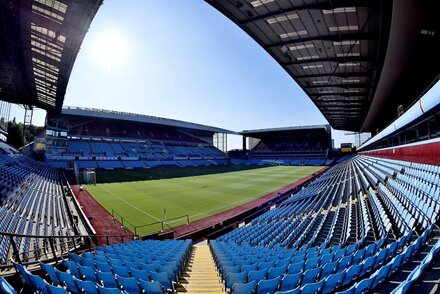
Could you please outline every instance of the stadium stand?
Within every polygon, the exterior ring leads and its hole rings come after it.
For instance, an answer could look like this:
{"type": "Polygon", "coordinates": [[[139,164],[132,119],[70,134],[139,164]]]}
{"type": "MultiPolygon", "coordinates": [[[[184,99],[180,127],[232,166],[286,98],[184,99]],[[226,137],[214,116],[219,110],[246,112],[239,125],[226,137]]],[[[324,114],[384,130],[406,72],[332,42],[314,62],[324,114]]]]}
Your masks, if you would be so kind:
{"type": "Polygon", "coordinates": [[[438,167],[407,162],[357,156],[333,167],[298,193],[293,195],[280,206],[256,218],[248,225],[237,229],[211,242],[211,249],[226,288],[234,293],[239,283],[255,289],[258,294],[270,284],[273,290],[307,293],[327,293],[345,290],[349,293],[364,293],[370,290],[376,292],[379,284],[397,293],[404,287],[417,286],[414,281],[420,280],[433,260],[433,253],[438,253],[439,233],[435,224],[438,220],[438,207],[440,199],[438,167]],[[423,256],[421,265],[414,260],[416,256],[423,256]],[[399,270],[405,266],[409,270],[406,276],[399,270]],[[401,283],[393,283],[397,272],[401,283]],[[422,248],[431,248],[429,252],[422,252],[422,248]]]}
{"type": "MultiPolygon", "coordinates": [[[[34,239],[25,235],[36,235],[44,237],[51,236],[67,236],[79,235],[81,222],[73,222],[72,216],[73,214],[71,201],[66,198],[63,191],[63,184],[60,173],[55,169],[43,163],[35,161],[20,153],[4,143],[0,143],[0,200],[1,204],[0,211],[0,232],[5,233],[23,234],[23,237],[15,236],[13,242],[9,236],[2,235],[0,241],[0,262],[3,264],[8,262],[10,257],[19,253],[21,260],[25,261],[50,255],[48,251],[49,245],[46,238],[34,239]]],[[[75,246],[73,241],[66,239],[65,241],[57,239],[53,245],[57,250],[64,251],[75,246]]]]}
{"type": "Polygon", "coordinates": [[[189,123],[148,116],[140,116],[135,114],[106,111],[102,110],[65,107],[62,114],[49,117],[46,129],[47,139],[46,162],[54,167],[69,168],[90,169],[118,169],[147,168],[161,166],[172,166],[176,167],[227,164],[227,155],[212,145],[214,132],[231,133],[231,131],[189,123]]]}
{"type": "Polygon", "coordinates": [[[324,125],[320,126],[310,126],[294,127],[243,131],[241,134],[249,139],[249,152],[246,156],[239,158],[232,158],[231,162],[235,164],[279,165],[307,165],[322,166],[331,164],[333,162],[332,157],[331,130],[329,125],[324,125]]]}
{"type": "Polygon", "coordinates": [[[52,287],[56,287],[57,291],[65,291],[64,288],[71,293],[99,293],[103,293],[108,289],[114,289],[116,294],[123,290],[128,293],[162,293],[166,290],[174,291],[178,278],[189,258],[190,249],[192,244],[192,240],[174,240],[156,241],[151,240],[147,241],[135,241],[109,246],[95,247],[94,252],[85,252],[81,255],[69,254],[69,259],[64,260],[58,269],[50,264],[40,263],[41,270],[47,274],[49,283],[38,276],[33,274],[20,264],[16,262],[15,267],[26,283],[27,290],[43,293],[53,293],[52,287]]]}
{"type": "MultiPolygon", "coordinates": [[[[354,156],[334,166],[310,183],[307,187],[292,195],[280,205],[254,219],[247,225],[234,230],[210,242],[210,247],[220,276],[227,292],[236,293],[250,289],[259,293],[269,293],[289,291],[304,293],[329,293],[343,291],[347,293],[385,292],[404,293],[410,288],[414,289],[436,262],[440,246],[439,230],[437,226],[440,197],[439,167],[422,164],[363,156],[354,156]]],[[[159,282],[158,287],[174,291],[181,281],[182,275],[191,247],[191,241],[135,241],[118,245],[95,248],[93,253],[85,252],[81,255],[70,253],[60,269],[54,269],[49,265],[42,263],[41,267],[51,277],[45,282],[16,263],[16,267],[31,288],[38,289],[61,285],[74,294],[84,287],[130,289],[128,293],[140,293],[142,287],[154,287],[152,283],[159,282]]]]}

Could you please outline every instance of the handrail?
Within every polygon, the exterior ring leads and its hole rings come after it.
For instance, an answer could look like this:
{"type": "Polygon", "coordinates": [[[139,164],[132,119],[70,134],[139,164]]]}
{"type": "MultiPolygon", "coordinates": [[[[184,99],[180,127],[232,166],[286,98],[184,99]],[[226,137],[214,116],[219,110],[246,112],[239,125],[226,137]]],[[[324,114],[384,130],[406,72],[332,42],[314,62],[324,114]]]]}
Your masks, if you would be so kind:
{"type": "MultiPolygon", "coordinates": [[[[72,251],[76,252],[86,250],[91,250],[96,246],[98,246],[98,239],[102,239],[106,240],[106,244],[110,245],[112,241],[117,240],[123,243],[129,241],[138,240],[139,236],[134,234],[116,235],[81,235],[59,236],[47,236],[24,234],[20,234],[0,231],[0,239],[8,238],[12,249],[12,256],[16,262],[27,264],[33,264],[42,259],[47,260],[58,260],[67,254],[72,251]],[[34,241],[43,239],[41,246],[36,243],[34,249],[20,252],[16,240],[20,238],[32,238],[34,241]]],[[[0,269],[10,268],[14,265],[8,264],[5,260],[4,264],[0,264],[0,269]]]]}
{"type": "Polygon", "coordinates": [[[165,226],[167,226],[172,230],[175,232],[174,228],[169,225],[168,222],[173,221],[179,219],[186,218],[186,223],[188,226],[190,222],[190,218],[189,214],[187,214],[180,216],[172,218],[165,219],[150,223],[136,226],[131,223],[119,213],[115,210],[113,208],[111,213],[113,218],[113,219],[117,220],[123,227],[126,227],[126,224],[129,224],[133,229],[134,234],[137,235],[141,235],[137,233],[139,229],[151,226],[160,224],[162,228],[158,231],[152,233],[164,232],[165,226]],[[119,216],[120,220],[118,218],[119,216]]]}
{"type": "Polygon", "coordinates": [[[72,188],[68,180],[64,171],[60,173],[62,174],[62,180],[64,181],[70,195],[73,201],[73,203],[78,213],[81,220],[84,224],[85,227],[89,234],[96,235],[96,232],[93,227],[90,223],[87,217],[84,213],[84,212],[80,207],[80,203],[79,205],[78,201],[74,195],[72,188]]]}

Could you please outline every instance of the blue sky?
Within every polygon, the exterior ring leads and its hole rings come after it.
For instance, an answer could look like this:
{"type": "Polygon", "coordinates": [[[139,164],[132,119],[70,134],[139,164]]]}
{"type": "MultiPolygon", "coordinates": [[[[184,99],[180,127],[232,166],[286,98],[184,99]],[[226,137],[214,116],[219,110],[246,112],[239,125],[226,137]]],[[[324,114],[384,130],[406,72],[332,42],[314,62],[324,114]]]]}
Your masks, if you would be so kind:
{"type": "MultiPolygon", "coordinates": [[[[203,1],[159,0],[105,0],[93,21],[80,50],[70,78],[64,105],[91,107],[147,114],[205,124],[238,131],[252,129],[317,124],[324,124],[326,120],[293,79],[252,39],[236,25],[203,1]]],[[[333,132],[337,146],[342,141],[350,141],[350,137],[344,136],[342,132],[333,132]]],[[[43,125],[44,111],[36,111],[34,122],[43,125]]],[[[229,147],[241,147],[241,138],[230,138],[229,147]]],[[[23,117],[15,109],[11,116],[23,117]]]]}

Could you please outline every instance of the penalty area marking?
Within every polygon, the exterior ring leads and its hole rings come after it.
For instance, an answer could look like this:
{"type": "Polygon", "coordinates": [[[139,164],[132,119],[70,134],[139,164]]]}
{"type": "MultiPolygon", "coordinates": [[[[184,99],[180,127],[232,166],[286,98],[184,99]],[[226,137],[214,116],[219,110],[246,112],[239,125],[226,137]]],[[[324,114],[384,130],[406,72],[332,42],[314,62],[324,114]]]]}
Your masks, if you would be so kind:
{"type": "Polygon", "coordinates": [[[148,216],[158,221],[164,221],[156,217],[135,206],[128,202],[112,192],[104,188],[100,185],[98,187],[103,190],[112,195],[121,201],[135,209],[148,216]]]}

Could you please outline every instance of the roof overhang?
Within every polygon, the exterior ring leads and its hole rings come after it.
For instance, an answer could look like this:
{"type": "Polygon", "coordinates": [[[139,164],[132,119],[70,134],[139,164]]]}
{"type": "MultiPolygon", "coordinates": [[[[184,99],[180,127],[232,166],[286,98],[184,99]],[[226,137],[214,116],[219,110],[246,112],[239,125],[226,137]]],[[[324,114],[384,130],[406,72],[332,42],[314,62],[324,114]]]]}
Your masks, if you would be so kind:
{"type": "Polygon", "coordinates": [[[108,110],[92,108],[78,107],[65,106],[63,107],[60,115],[69,115],[77,117],[83,117],[107,119],[115,120],[119,120],[142,123],[176,127],[194,130],[205,131],[215,133],[239,134],[233,131],[225,129],[194,123],[171,119],[139,114],[117,111],[108,110]]]}
{"type": "Polygon", "coordinates": [[[269,135],[279,133],[289,133],[300,132],[308,130],[321,130],[326,132],[331,135],[331,129],[330,125],[311,125],[307,126],[293,126],[289,127],[269,128],[265,129],[245,130],[239,133],[246,137],[257,137],[257,138],[265,135],[269,135]]]}
{"type": "Polygon", "coordinates": [[[362,131],[370,131],[374,133],[383,129],[399,116],[398,111],[399,106],[406,110],[421,97],[423,93],[431,87],[433,82],[440,76],[440,21],[438,21],[438,13],[440,9],[440,1],[427,1],[413,0],[403,1],[395,0],[393,2],[389,40],[382,72],[367,115],[362,127],[362,131]]]}
{"type": "Polygon", "coordinates": [[[369,0],[288,1],[272,0],[205,0],[240,27],[265,49],[287,72],[306,93],[323,114],[333,128],[351,131],[375,131],[382,129],[396,118],[399,104],[406,109],[414,103],[439,74],[440,54],[440,23],[437,18],[440,7],[440,1],[400,0],[389,1],[369,0]]]}
{"type": "Polygon", "coordinates": [[[360,0],[317,1],[313,0],[299,1],[259,0],[205,0],[239,26],[264,48],[286,71],[298,83],[335,129],[357,131],[361,128],[381,70],[386,42],[389,25],[390,1],[360,0]]]}
{"type": "Polygon", "coordinates": [[[31,106],[36,106],[49,111],[60,111],[63,103],[64,97],[71,71],[82,42],[92,20],[103,0],[86,0],[78,1],[56,0],[13,0],[0,2],[0,100],[31,106]]]}

